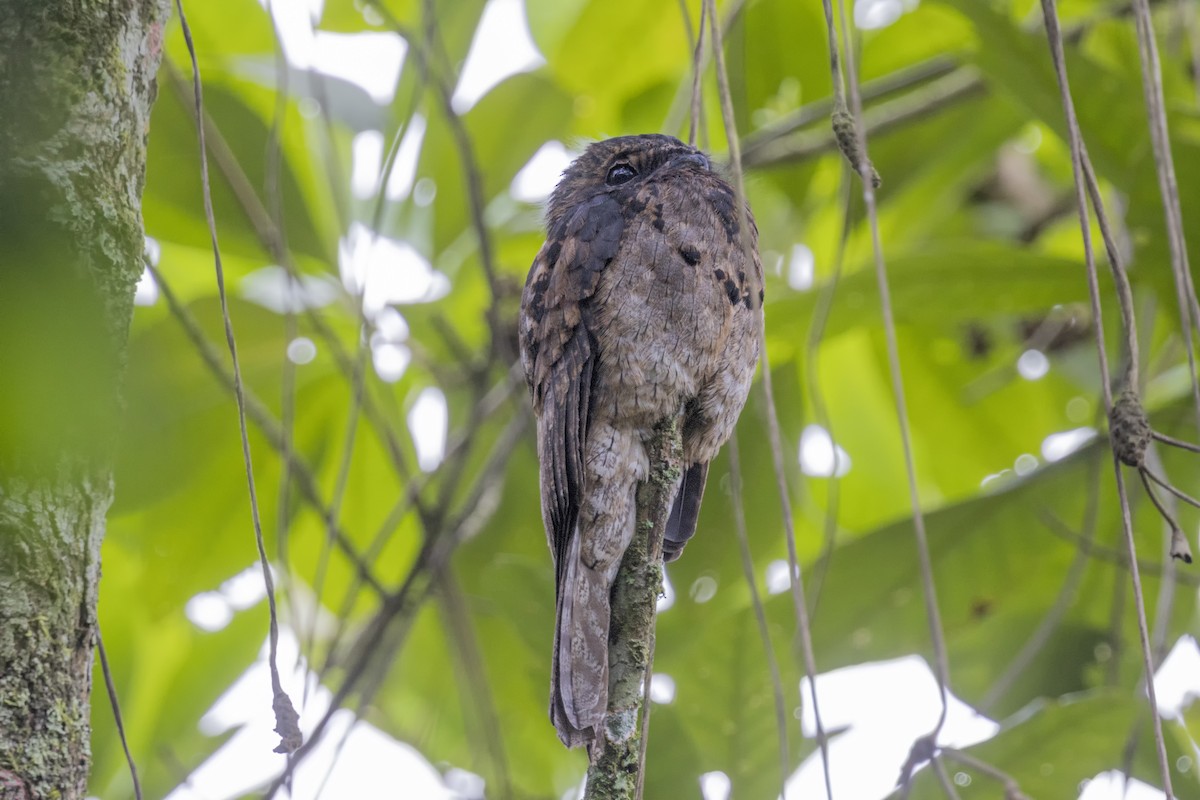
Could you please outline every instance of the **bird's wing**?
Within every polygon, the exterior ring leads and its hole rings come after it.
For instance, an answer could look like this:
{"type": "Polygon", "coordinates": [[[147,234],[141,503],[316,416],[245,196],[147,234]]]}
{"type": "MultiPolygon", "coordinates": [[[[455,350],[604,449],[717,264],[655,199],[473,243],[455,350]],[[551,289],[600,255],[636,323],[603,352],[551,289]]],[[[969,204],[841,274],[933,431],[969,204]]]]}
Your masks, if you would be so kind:
{"type": "Polygon", "coordinates": [[[701,501],[704,493],[709,465],[707,461],[689,465],[684,473],[665,526],[663,550],[665,561],[672,561],[679,558],[686,544],[695,535],[701,501]]]}
{"type": "Polygon", "coordinates": [[[557,582],[561,585],[569,544],[575,530],[582,490],[584,447],[590,419],[590,408],[597,352],[588,302],[597,287],[600,273],[617,254],[625,222],[620,205],[606,193],[583,204],[553,229],[533,264],[523,293],[520,326],[521,357],[538,421],[538,440],[543,516],[550,546],[555,558],[557,582]]]}

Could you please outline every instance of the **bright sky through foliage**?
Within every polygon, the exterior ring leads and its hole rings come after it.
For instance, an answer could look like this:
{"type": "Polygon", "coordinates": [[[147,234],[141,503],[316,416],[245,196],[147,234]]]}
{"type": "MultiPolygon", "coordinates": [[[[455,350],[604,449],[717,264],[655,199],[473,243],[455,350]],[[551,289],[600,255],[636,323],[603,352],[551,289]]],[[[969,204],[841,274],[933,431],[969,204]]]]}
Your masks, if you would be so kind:
{"type": "MultiPolygon", "coordinates": [[[[931,728],[937,713],[937,693],[929,667],[915,655],[900,659],[836,670],[817,676],[826,726],[845,728],[830,749],[837,800],[876,800],[888,794],[912,740],[931,728]]],[[[355,222],[341,239],[341,278],[347,289],[363,296],[363,308],[379,329],[371,343],[374,369],[385,382],[399,380],[412,361],[401,305],[443,296],[451,284],[410,243],[380,236],[355,222]]],[[[225,800],[266,781],[282,766],[283,758],[271,755],[273,722],[265,662],[260,658],[204,718],[209,734],[244,726],[168,800],[225,800]]],[[[338,34],[312,31],[311,14],[320,14],[321,0],[277,0],[272,4],[290,63],[355,82],[382,105],[392,101],[398,76],[407,65],[404,40],[392,33],[338,34]]],[[[356,725],[325,788],[325,797],[378,797],[382,786],[404,785],[402,796],[433,800],[465,796],[479,789],[476,776],[458,769],[451,781],[468,794],[453,794],[425,758],[366,723],[356,725]]],[[[489,0],[451,101],[459,113],[468,110],[506,77],[544,64],[529,34],[522,0],[489,0]]],[[[407,416],[422,470],[432,470],[443,458],[449,415],[443,391],[429,386],[420,393],[407,416]]],[[[1160,669],[1157,684],[1164,713],[1173,714],[1200,688],[1200,652],[1192,639],[1180,640],[1160,669]]],[[[518,201],[537,204],[546,198],[571,155],[563,141],[547,141],[511,182],[509,193],[518,201]]],[[[805,427],[794,455],[806,476],[842,477],[852,468],[851,456],[823,427],[813,424],[805,427]]],[[[328,286],[303,286],[303,298],[289,298],[280,268],[266,266],[241,283],[242,296],[275,310],[331,302],[328,286]]],[[[201,629],[223,628],[248,602],[242,574],[211,591],[194,596],[188,606],[188,617],[201,629]]],[[[353,137],[350,185],[354,198],[371,198],[379,189],[378,181],[389,142],[382,131],[366,130],[353,137]]],[[[385,195],[395,202],[423,190],[414,182],[427,123],[418,115],[403,136],[385,195]]],[[[334,758],[334,748],[353,718],[343,710],[318,754],[304,763],[296,781],[296,798],[312,798],[334,758]]],[[[997,724],[954,698],[942,741],[964,745],[995,735],[997,724]]],[[[709,603],[717,592],[734,591],[707,575],[676,590],[670,586],[658,609],[664,614],[678,613],[679,605],[709,603]]],[[[901,0],[858,0],[854,18],[861,29],[877,29],[892,24],[913,6],[901,0]]],[[[1049,435],[1041,442],[1040,459],[1056,462],[1095,438],[1095,429],[1080,426],[1049,435]]],[[[817,275],[814,253],[806,244],[796,242],[787,259],[785,281],[795,291],[811,289],[817,275]]],[[[820,760],[815,754],[795,772],[787,787],[789,799],[824,796],[820,760]]],[[[1049,380],[1050,359],[1038,349],[1020,353],[1012,367],[1027,382],[1049,380]]],[[[704,701],[680,690],[672,676],[657,675],[651,691],[655,702],[681,704],[704,701]]],[[[1080,797],[1089,800],[1113,800],[1121,795],[1122,782],[1109,772],[1088,783],[1080,797]]],[[[1027,452],[983,480],[987,483],[1028,475],[1039,468],[1039,456],[1027,452]]],[[[697,776],[697,788],[707,800],[729,797],[730,778],[716,770],[697,776]]],[[[326,689],[311,685],[301,721],[310,726],[330,701],[326,689]]],[[[764,566],[769,593],[785,592],[790,584],[786,562],[774,561],[764,566]]],[[[286,627],[280,664],[297,663],[297,643],[286,627]]],[[[1152,800],[1162,793],[1134,781],[1125,796],[1131,800],[1152,800]]],[[[152,303],[158,294],[153,282],[139,284],[137,303],[152,303]]],[[[867,468],[872,454],[854,450],[856,469],[867,468]]],[[[290,675],[292,698],[303,696],[302,678],[290,675]]],[[[312,360],[306,345],[298,345],[295,363],[312,360]]],[[[806,705],[800,719],[809,736],[813,725],[806,705]]],[[[439,187],[427,184],[423,189],[431,202],[439,187]]]]}

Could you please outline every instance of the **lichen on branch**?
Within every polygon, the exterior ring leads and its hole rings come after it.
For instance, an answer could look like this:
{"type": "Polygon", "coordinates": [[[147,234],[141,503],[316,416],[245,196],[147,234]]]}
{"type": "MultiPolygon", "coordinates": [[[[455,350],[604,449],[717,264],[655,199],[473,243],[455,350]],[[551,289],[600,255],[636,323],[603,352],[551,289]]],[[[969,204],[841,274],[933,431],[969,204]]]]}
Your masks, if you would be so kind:
{"type": "Polygon", "coordinates": [[[682,443],[678,418],[667,418],[658,423],[648,444],[649,476],[638,485],[636,499],[636,534],[625,553],[613,587],[609,655],[609,693],[604,735],[594,744],[592,763],[587,774],[586,800],[631,800],[637,796],[639,777],[644,768],[638,720],[650,710],[643,691],[652,662],[657,601],[663,581],[662,551],[665,526],[681,476],[682,443]]]}

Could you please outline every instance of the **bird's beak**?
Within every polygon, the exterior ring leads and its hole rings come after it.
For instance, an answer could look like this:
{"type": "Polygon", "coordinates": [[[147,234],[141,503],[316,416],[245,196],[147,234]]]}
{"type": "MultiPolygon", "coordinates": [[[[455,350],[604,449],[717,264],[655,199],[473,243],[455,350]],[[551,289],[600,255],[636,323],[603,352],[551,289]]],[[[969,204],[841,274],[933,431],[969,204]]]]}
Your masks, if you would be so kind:
{"type": "Polygon", "coordinates": [[[695,165],[706,171],[710,170],[711,166],[707,156],[699,152],[691,152],[682,154],[675,156],[671,159],[671,165],[676,168],[679,168],[689,164],[695,165]]]}

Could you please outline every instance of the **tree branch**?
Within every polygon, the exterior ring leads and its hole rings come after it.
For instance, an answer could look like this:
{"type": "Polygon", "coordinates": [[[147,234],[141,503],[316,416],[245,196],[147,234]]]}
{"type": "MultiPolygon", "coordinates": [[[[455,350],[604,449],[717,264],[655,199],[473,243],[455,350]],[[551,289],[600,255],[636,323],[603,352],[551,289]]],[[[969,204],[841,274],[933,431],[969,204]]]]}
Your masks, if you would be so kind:
{"type": "Polygon", "coordinates": [[[639,714],[649,714],[648,697],[643,695],[643,682],[651,666],[657,598],[662,586],[662,545],[666,522],[681,474],[681,433],[678,418],[667,418],[657,424],[648,448],[650,463],[649,478],[637,486],[636,534],[623,559],[613,587],[609,657],[609,692],[604,735],[594,746],[599,750],[587,772],[586,800],[632,800],[636,795],[639,775],[644,768],[640,755],[640,738],[637,725],[639,714]]]}

